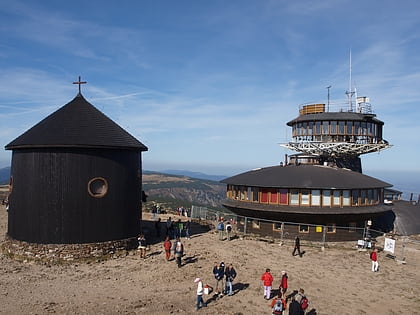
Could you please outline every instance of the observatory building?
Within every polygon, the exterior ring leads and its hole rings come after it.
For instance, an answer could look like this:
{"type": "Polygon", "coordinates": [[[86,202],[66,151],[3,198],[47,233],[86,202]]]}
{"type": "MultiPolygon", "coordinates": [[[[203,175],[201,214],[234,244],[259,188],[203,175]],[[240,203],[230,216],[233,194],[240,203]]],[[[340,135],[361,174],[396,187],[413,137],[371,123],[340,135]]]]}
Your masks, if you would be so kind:
{"type": "Polygon", "coordinates": [[[136,238],[140,231],[142,195],[142,164],[141,153],[149,149],[88,102],[80,92],[79,84],[79,94],[71,101],[35,125],[6,146],[6,150],[12,150],[12,156],[8,221],[8,237],[15,240],[41,244],[78,244],[103,242],[136,238]]]}
{"type": "Polygon", "coordinates": [[[329,240],[345,240],[361,238],[355,233],[355,228],[365,226],[366,222],[387,212],[389,208],[383,204],[385,188],[393,185],[363,174],[360,155],[383,150],[391,146],[382,137],[383,123],[372,112],[368,97],[361,97],[354,102],[350,99],[348,108],[331,111],[329,104],[306,104],[299,107],[299,116],[286,124],[292,128],[292,141],[281,146],[299,152],[286,158],[280,165],[253,170],[225,179],[222,182],[227,184],[227,195],[222,204],[237,215],[253,218],[252,222],[241,222],[238,228],[246,228],[247,232],[270,235],[284,227],[289,238],[298,235],[306,239],[319,239],[319,235],[326,227],[329,240]],[[295,222],[300,224],[286,226],[264,220],[283,222],[295,222]],[[345,227],[339,230],[335,227],[345,227]]]}

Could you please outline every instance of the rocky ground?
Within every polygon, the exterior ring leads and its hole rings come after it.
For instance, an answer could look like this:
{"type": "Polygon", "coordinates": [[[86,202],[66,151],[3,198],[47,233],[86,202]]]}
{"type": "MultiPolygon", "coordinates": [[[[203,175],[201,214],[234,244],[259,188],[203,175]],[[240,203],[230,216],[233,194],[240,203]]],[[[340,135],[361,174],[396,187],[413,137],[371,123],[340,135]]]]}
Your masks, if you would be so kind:
{"type": "MultiPolygon", "coordinates": [[[[371,273],[369,253],[356,250],[355,243],[336,244],[324,250],[318,247],[302,246],[306,253],[302,258],[292,256],[292,242],[287,242],[283,245],[259,240],[236,238],[230,241],[218,241],[218,235],[195,222],[192,229],[193,237],[183,241],[185,245],[185,254],[182,268],[177,268],[175,261],[165,261],[161,240],[150,236],[153,232],[150,215],[144,214],[145,226],[150,244],[146,259],[140,259],[138,251],[129,252],[127,256],[100,261],[93,260],[81,263],[50,264],[31,261],[22,262],[10,259],[6,254],[0,254],[0,314],[194,314],[271,314],[268,300],[264,300],[260,278],[266,267],[270,268],[275,278],[274,289],[277,289],[282,269],[289,274],[289,292],[300,287],[304,288],[310,301],[311,314],[420,314],[420,299],[417,295],[420,290],[420,243],[414,240],[404,239],[397,240],[397,259],[405,258],[406,264],[402,264],[393,259],[387,258],[384,252],[379,253],[380,272],[371,273]],[[212,270],[214,263],[219,261],[233,264],[239,274],[234,284],[235,295],[217,299],[211,295],[207,295],[208,307],[195,311],[196,285],[193,280],[200,276],[206,284],[214,285],[212,270]],[[405,246],[402,252],[403,241],[405,246]]],[[[0,211],[0,233],[2,242],[7,231],[7,213],[2,205],[0,211]]],[[[162,214],[162,221],[167,219],[162,214]]]]}

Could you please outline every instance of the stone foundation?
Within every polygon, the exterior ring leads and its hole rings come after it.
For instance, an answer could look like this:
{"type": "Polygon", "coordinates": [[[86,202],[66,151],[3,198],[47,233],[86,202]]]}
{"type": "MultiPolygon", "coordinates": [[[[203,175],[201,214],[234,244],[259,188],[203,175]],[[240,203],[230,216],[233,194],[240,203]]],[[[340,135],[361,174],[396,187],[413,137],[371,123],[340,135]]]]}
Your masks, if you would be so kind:
{"type": "Polygon", "coordinates": [[[97,243],[75,244],[38,244],[15,240],[7,236],[6,239],[0,246],[2,253],[14,259],[26,262],[31,261],[50,263],[66,263],[86,261],[95,261],[118,257],[126,256],[129,250],[137,248],[138,244],[137,238],[133,238],[97,243]]]}

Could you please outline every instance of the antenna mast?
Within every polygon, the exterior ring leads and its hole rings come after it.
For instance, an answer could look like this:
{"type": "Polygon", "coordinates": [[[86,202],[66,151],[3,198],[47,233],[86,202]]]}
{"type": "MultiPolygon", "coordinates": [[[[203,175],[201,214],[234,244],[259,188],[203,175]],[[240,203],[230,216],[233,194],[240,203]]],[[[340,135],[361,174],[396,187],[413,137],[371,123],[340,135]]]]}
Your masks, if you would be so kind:
{"type": "Polygon", "coordinates": [[[352,112],[353,110],[353,98],[354,92],[352,89],[352,61],[351,50],[350,48],[350,52],[349,69],[349,88],[346,92],[348,99],[349,107],[349,111],[352,112]]]}

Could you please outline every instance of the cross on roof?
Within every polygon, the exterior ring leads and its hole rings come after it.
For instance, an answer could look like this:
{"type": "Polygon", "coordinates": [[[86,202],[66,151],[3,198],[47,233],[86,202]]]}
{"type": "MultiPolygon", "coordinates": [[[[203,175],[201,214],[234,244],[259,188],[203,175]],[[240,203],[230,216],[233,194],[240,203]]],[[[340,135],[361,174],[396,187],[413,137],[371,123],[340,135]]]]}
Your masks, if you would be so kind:
{"type": "Polygon", "coordinates": [[[79,95],[81,92],[81,86],[82,84],[86,84],[88,82],[86,81],[81,81],[81,76],[79,76],[78,79],[78,81],[72,83],[74,84],[78,84],[79,86],[79,95]]]}

